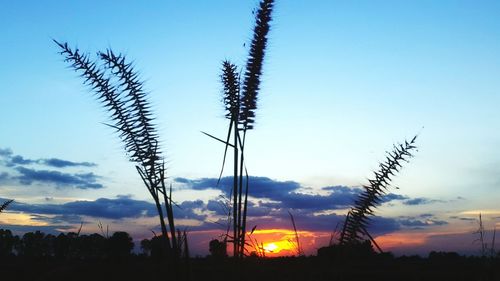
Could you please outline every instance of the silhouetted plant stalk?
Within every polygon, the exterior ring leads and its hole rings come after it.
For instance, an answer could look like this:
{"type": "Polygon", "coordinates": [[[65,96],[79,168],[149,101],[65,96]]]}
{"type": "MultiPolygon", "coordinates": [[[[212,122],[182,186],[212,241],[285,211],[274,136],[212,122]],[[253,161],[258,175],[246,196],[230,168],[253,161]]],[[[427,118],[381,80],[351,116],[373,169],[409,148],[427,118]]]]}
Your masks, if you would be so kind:
{"type": "Polygon", "coordinates": [[[410,142],[406,141],[402,144],[394,145],[393,152],[387,152],[386,160],[379,164],[380,170],[374,172],[374,179],[368,180],[369,184],[363,186],[364,190],[358,197],[345,219],[343,229],[339,240],[340,244],[347,244],[359,242],[367,235],[373,243],[374,241],[366,230],[369,223],[370,216],[373,215],[375,209],[382,201],[384,195],[386,194],[393,176],[402,168],[402,162],[407,162],[413,155],[409,152],[416,149],[415,142],[417,135],[410,142]]]}
{"type": "Polygon", "coordinates": [[[304,253],[300,244],[299,236],[298,233],[294,217],[290,211],[288,211],[293,227],[295,236],[295,241],[292,243],[294,246],[297,256],[304,256],[304,253]]]}
{"type": "Polygon", "coordinates": [[[485,242],[486,238],[486,232],[482,219],[482,215],[483,214],[479,213],[478,228],[474,233],[479,235],[478,239],[474,240],[473,243],[479,242],[481,247],[480,250],[482,258],[488,256],[493,257],[497,254],[495,250],[496,230],[496,226],[494,227],[493,232],[491,245],[489,248],[488,243],[485,242]]]}
{"type": "Polygon", "coordinates": [[[271,16],[275,0],[261,0],[256,14],[254,30],[242,82],[240,81],[237,66],[228,61],[223,61],[221,80],[224,86],[223,101],[226,108],[226,118],[229,119],[228,133],[225,141],[208,134],[207,135],[225,144],[224,156],[219,181],[223,172],[228,148],[233,147],[233,187],[231,192],[232,202],[232,223],[233,233],[229,240],[233,242],[233,257],[243,257],[245,253],[246,222],[248,201],[248,174],[245,167],[244,155],[246,135],[247,131],[253,129],[255,120],[255,111],[257,107],[257,100],[260,87],[260,80],[267,41],[267,37],[270,27],[271,16]]]}
{"type": "Polygon", "coordinates": [[[0,213],[4,211],[10,204],[14,202],[14,200],[10,199],[12,200],[8,200],[3,203],[2,204],[1,206],[0,204],[0,213]]]}
{"type": "Polygon", "coordinates": [[[172,206],[171,185],[168,194],[165,182],[165,167],[161,152],[158,147],[158,135],[155,127],[152,122],[154,119],[150,111],[150,106],[146,98],[146,93],[143,89],[143,83],[138,78],[138,73],[134,71],[132,64],[127,62],[124,55],[117,55],[108,49],[105,53],[99,52],[98,56],[103,65],[98,65],[96,61],[92,61],[88,55],[80,53],[78,49],[72,50],[67,43],[61,43],[54,40],[57,45],[62,49],[61,54],[65,57],[65,61],[70,63],[72,68],[79,73],[84,80],[84,84],[89,85],[97,98],[110,114],[110,118],[113,124],[106,124],[117,130],[125,145],[125,149],[131,161],[136,163],[136,169],[155,202],[165,243],[165,249],[169,256],[177,260],[181,251],[178,246],[172,206]],[[162,208],[162,203],[165,207],[165,214],[162,208]]]}
{"type": "Polygon", "coordinates": [[[247,244],[244,246],[248,246],[252,251],[251,253],[247,248],[244,248],[245,251],[249,253],[251,256],[253,252],[257,257],[265,258],[266,256],[265,254],[266,250],[265,250],[263,242],[259,242],[256,238],[252,236],[257,227],[257,225],[255,225],[252,229],[248,235],[248,240],[251,242],[244,242],[247,244]]]}
{"type": "Polygon", "coordinates": [[[479,224],[478,228],[479,229],[474,232],[475,233],[479,235],[479,238],[474,242],[479,242],[481,246],[481,254],[483,257],[487,255],[486,254],[487,244],[484,242],[485,238],[485,231],[482,220],[482,216],[480,212],[479,214],[479,219],[478,224],[479,224]]]}

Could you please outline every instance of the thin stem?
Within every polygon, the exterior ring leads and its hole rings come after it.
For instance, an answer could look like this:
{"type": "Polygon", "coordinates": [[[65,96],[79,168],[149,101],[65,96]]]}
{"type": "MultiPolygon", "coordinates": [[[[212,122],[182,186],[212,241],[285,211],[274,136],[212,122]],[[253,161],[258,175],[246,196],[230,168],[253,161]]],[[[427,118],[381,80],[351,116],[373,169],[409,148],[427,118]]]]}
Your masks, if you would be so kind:
{"type": "Polygon", "coordinates": [[[240,225],[238,223],[238,128],[236,121],[235,119],[234,130],[234,164],[233,187],[233,236],[234,234],[233,241],[233,253],[234,257],[238,257],[239,233],[239,229],[240,225]]]}
{"type": "MultiPolygon", "coordinates": [[[[243,206],[243,210],[241,226],[241,242],[240,248],[241,246],[240,254],[243,258],[245,244],[246,226],[246,222],[248,195],[248,175],[247,178],[245,190],[245,194],[243,206]]],[[[241,152],[241,156],[239,176],[240,198],[240,213],[241,211],[241,196],[243,184],[243,179],[244,157],[244,148],[246,136],[246,130],[244,130],[243,133],[243,138],[240,142],[241,152]]]]}

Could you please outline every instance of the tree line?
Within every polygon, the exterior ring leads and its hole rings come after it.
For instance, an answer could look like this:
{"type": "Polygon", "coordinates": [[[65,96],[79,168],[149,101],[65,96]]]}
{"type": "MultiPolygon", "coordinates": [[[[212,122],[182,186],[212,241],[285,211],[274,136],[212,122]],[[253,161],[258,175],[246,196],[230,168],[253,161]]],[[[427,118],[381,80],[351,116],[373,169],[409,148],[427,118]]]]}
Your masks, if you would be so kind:
{"type": "Polygon", "coordinates": [[[14,235],[10,230],[4,229],[0,229],[0,258],[6,258],[15,256],[33,258],[81,259],[124,258],[132,255],[132,251],[134,247],[134,243],[130,235],[126,232],[115,232],[108,238],[96,233],[87,235],[81,235],[75,232],[63,233],[56,235],[50,234],[46,234],[40,231],[28,232],[21,236],[14,235]]]}

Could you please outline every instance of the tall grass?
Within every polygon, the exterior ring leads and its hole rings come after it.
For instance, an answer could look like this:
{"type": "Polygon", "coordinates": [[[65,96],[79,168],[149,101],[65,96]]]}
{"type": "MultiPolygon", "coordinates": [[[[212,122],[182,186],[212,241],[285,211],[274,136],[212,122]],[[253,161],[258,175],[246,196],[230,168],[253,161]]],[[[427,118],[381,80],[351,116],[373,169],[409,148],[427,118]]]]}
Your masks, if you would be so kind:
{"type": "Polygon", "coordinates": [[[209,136],[225,144],[224,156],[221,171],[219,177],[219,182],[224,169],[228,148],[233,148],[233,187],[231,192],[232,202],[232,235],[228,241],[233,241],[233,257],[243,257],[245,253],[245,247],[246,225],[249,189],[248,174],[245,166],[244,155],[246,139],[246,133],[254,128],[258,96],[263,65],[274,4],[274,0],[261,0],[255,19],[255,25],[245,68],[241,78],[239,74],[238,67],[234,64],[227,60],[222,63],[221,81],[223,85],[223,101],[226,111],[226,117],[229,121],[227,136],[225,141],[206,133],[209,136]]]}
{"type": "MultiPolygon", "coordinates": [[[[374,241],[366,230],[369,223],[370,216],[373,215],[376,208],[382,201],[383,197],[387,192],[393,177],[402,167],[402,162],[408,162],[408,159],[413,156],[410,152],[416,148],[415,143],[417,135],[410,142],[406,141],[402,144],[394,145],[393,152],[387,152],[385,161],[379,164],[380,169],[374,172],[374,179],[368,179],[369,184],[363,186],[364,190],[355,201],[354,205],[348,213],[346,217],[341,235],[339,240],[340,244],[347,244],[359,242],[367,235],[373,243],[374,241]]],[[[380,249],[375,243],[376,247],[380,249]]]]}
{"type": "Polygon", "coordinates": [[[294,217],[290,211],[288,211],[289,216],[292,223],[293,228],[295,236],[295,241],[293,241],[292,245],[294,246],[297,256],[303,256],[304,254],[303,250],[300,244],[300,241],[296,225],[294,217]]]}
{"type": "Polygon", "coordinates": [[[84,84],[88,85],[94,93],[97,99],[108,112],[112,123],[107,125],[115,129],[124,143],[125,149],[131,161],[136,163],[135,167],[143,182],[155,202],[158,214],[166,251],[170,257],[177,259],[180,254],[174,220],[172,204],[171,189],[167,190],[165,182],[166,174],[163,157],[159,147],[158,134],[153,122],[154,118],[150,110],[150,106],[147,100],[147,95],[143,88],[143,82],[139,80],[138,74],[126,59],[124,55],[116,54],[109,49],[105,52],[98,52],[98,60],[91,60],[87,54],[83,54],[77,49],[71,49],[67,43],[61,43],[55,40],[54,41],[61,49],[61,54],[74,70],[78,72],[84,80],[84,84]]]}
{"type": "Polygon", "coordinates": [[[14,200],[10,199],[12,200],[8,200],[3,203],[2,204],[1,206],[0,204],[0,213],[4,211],[10,204],[14,202],[14,200]]]}
{"type": "Polygon", "coordinates": [[[479,213],[478,225],[478,229],[473,233],[479,236],[475,241],[474,239],[473,243],[478,243],[480,244],[480,248],[481,256],[484,257],[488,256],[493,257],[497,254],[495,249],[496,239],[496,226],[494,227],[492,236],[492,240],[490,246],[486,241],[486,232],[487,232],[484,226],[481,213],[479,213]]]}

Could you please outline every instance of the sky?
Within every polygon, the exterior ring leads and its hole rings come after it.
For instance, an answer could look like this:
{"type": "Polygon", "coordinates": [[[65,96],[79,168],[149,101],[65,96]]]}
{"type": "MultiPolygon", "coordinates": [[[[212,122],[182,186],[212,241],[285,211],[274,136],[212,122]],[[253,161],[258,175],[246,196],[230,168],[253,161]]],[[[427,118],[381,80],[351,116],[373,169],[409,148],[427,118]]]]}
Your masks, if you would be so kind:
{"type": "MultiPolygon", "coordinates": [[[[254,238],[267,243],[279,243],[285,250],[292,226],[287,211],[293,212],[306,253],[328,244],[332,232],[344,216],[354,199],[393,145],[417,135],[418,151],[395,178],[390,193],[376,213],[371,230],[382,248],[401,254],[424,254],[431,250],[456,251],[469,254],[478,253],[480,246],[475,243],[478,213],[482,213],[488,237],[499,220],[500,145],[500,112],[496,109],[500,101],[500,21],[497,16],[500,5],[497,1],[398,1],[319,1],[277,0],[264,66],[255,127],[247,136],[246,163],[251,176],[252,200],[249,225],[258,225],[254,238]]],[[[224,147],[199,131],[223,137],[227,126],[222,101],[220,76],[222,60],[228,59],[244,67],[254,21],[252,12],[257,6],[257,0],[180,1],[4,1],[0,5],[0,86],[0,198],[17,200],[7,212],[0,215],[0,226],[21,232],[39,229],[50,232],[75,230],[84,221],[83,232],[94,233],[100,220],[114,231],[127,230],[135,239],[150,238],[152,229],[158,229],[152,201],[124,150],[118,135],[105,124],[110,118],[80,78],[64,61],[52,38],[92,55],[110,48],[132,60],[149,94],[175,199],[184,208],[176,210],[179,226],[189,229],[194,253],[207,254],[208,241],[225,232],[217,222],[221,217],[220,196],[227,193],[230,179],[225,177],[222,185],[216,186],[224,147]]]]}

